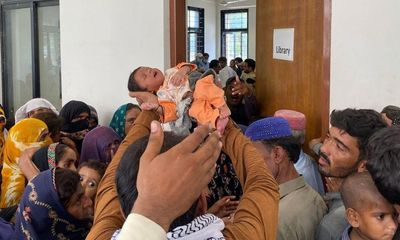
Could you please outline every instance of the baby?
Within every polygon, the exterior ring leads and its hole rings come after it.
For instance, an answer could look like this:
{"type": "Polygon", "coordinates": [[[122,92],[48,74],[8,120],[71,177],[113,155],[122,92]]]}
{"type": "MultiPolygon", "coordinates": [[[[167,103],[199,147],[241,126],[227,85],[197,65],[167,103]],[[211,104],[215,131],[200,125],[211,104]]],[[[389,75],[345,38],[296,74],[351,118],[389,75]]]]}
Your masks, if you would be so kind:
{"type": "Polygon", "coordinates": [[[346,210],[346,218],[350,225],[342,234],[342,240],[370,239],[371,240],[391,240],[396,232],[397,226],[397,214],[394,208],[378,191],[368,171],[351,175],[346,178],[341,187],[341,194],[346,210]]]}
{"type": "MultiPolygon", "coordinates": [[[[137,98],[140,103],[144,101],[139,92],[151,92],[157,94],[159,104],[162,108],[163,117],[161,122],[168,123],[163,125],[165,131],[172,131],[180,135],[189,133],[190,125],[190,121],[186,116],[187,110],[190,105],[189,115],[197,120],[198,124],[206,124],[211,123],[211,125],[222,133],[228,121],[230,111],[224,100],[224,92],[214,84],[214,77],[210,75],[198,80],[193,95],[193,102],[191,106],[191,92],[188,80],[188,74],[192,71],[196,69],[196,64],[180,63],[176,67],[166,70],[165,75],[158,69],[147,67],[140,67],[134,70],[129,78],[128,85],[129,95],[137,98]]],[[[149,107],[145,102],[141,107],[145,109],[149,107]]]]}

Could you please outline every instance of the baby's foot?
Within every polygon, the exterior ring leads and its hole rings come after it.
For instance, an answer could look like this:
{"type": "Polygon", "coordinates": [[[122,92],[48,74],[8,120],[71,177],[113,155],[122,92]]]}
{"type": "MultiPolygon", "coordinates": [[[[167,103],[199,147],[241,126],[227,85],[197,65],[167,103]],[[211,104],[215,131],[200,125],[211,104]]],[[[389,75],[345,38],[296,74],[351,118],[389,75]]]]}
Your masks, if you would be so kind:
{"type": "Polygon", "coordinates": [[[222,118],[218,117],[216,123],[216,127],[218,132],[222,135],[223,135],[225,128],[229,120],[229,118],[222,118]]]}
{"type": "Polygon", "coordinates": [[[223,106],[219,108],[219,117],[222,118],[228,118],[231,114],[231,112],[228,106],[226,104],[224,105],[223,106]]]}

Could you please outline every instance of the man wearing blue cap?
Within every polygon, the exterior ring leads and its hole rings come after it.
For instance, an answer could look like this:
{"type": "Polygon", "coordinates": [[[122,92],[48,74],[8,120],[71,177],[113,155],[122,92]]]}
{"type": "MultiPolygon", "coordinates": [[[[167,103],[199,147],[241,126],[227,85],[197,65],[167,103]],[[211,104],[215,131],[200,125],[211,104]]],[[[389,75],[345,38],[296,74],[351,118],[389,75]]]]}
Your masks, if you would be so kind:
{"type": "Polygon", "coordinates": [[[279,208],[278,239],[314,239],[314,234],[319,223],[327,211],[327,208],[321,196],[306,183],[303,177],[298,174],[294,166],[299,157],[300,151],[300,144],[293,136],[288,121],[283,118],[276,117],[262,119],[251,124],[246,131],[246,136],[252,140],[254,145],[264,158],[266,164],[279,184],[280,201],[279,208]]]}

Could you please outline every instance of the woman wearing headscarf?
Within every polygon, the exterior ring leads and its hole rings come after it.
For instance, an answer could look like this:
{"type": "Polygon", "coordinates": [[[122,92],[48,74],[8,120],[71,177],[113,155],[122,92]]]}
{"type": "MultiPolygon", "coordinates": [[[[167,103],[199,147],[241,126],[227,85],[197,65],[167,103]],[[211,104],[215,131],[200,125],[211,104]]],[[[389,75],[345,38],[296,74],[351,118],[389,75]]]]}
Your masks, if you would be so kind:
{"type": "MultiPolygon", "coordinates": [[[[7,134],[7,130],[5,129],[6,119],[4,110],[2,105],[0,103],[0,170],[1,170],[3,162],[3,151],[5,143],[5,141],[7,134]]],[[[1,177],[0,179],[0,184],[1,182],[1,177]]]]}
{"type": "Polygon", "coordinates": [[[121,141],[121,138],[115,132],[111,127],[100,126],[87,133],[83,142],[81,155],[80,159],[80,163],[86,162],[91,159],[100,161],[106,164],[108,164],[117,150],[121,141]]]}
{"type": "Polygon", "coordinates": [[[91,223],[90,218],[93,212],[93,204],[89,197],[84,194],[84,190],[80,182],[80,177],[78,173],[67,169],[56,168],[42,172],[28,183],[23,195],[16,214],[17,217],[15,229],[16,239],[85,239],[91,223]]]}
{"type": "Polygon", "coordinates": [[[73,140],[79,153],[81,152],[82,143],[85,136],[88,131],[89,124],[90,108],[84,102],[72,100],[65,105],[63,107],[60,111],[60,115],[64,120],[64,124],[61,130],[62,135],[66,136],[73,140]]]}
{"type": "Polygon", "coordinates": [[[29,101],[22,106],[16,111],[15,116],[15,123],[16,123],[23,119],[31,117],[34,114],[39,112],[50,111],[55,112],[58,116],[58,112],[56,109],[48,100],[41,98],[34,98],[29,101]]]}
{"type": "Polygon", "coordinates": [[[15,126],[11,128],[5,144],[3,155],[4,159],[3,169],[1,173],[2,177],[0,204],[0,208],[10,207],[18,204],[19,202],[25,187],[25,178],[18,165],[18,163],[21,153],[28,148],[41,147],[50,144],[51,140],[48,136],[48,130],[46,124],[40,120],[34,118],[30,118],[19,121],[15,126]]]}
{"type": "Polygon", "coordinates": [[[120,106],[114,114],[112,119],[110,123],[110,127],[119,135],[121,139],[125,138],[125,137],[133,125],[134,122],[138,116],[141,111],[140,107],[135,104],[130,103],[120,106]]]}
{"type": "Polygon", "coordinates": [[[97,111],[93,106],[89,105],[88,106],[90,109],[89,126],[89,130],[91,130],[98,126],[98,115],[97,111]]]}

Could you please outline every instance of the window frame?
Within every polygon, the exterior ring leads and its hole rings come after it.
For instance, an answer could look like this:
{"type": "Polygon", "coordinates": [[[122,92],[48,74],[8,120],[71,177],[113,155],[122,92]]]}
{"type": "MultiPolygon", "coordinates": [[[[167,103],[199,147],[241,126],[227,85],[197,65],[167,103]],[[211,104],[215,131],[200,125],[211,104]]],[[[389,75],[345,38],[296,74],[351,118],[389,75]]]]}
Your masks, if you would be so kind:
{"type": "MultiPolygon", "coordinates": [[[[221,10],[220,17],[221,21],[221,29],[220,33],[221,39],[221,43],[220,41],[221,46],[220,51],[221,49],[221,56],[227,57],[226,50],[226,40],[224,34],[225,33],[233,32],[237,32],[246,33],[247,35],[247,45],[246,43],[247,48],[246,53],[247,51],[247,56],[248,58],[249,46],[249,9],[232,9],[230,10],[221,10]],[[247,22],[246,28],[228,29],[225,28],[225,15],[233,13],[242,13],[245,12],[247,16],[247,22]]],[[[234,57],[239,57],[238,55],[234,57]]],[[[240,57],[243,57],[244,56],[240,56],[240,57]]]]}
{"type": "MultiPolygon", "coordinates": [[[[32,68],[32,97],[37,98],[41,96],[40,89],[40,69],[39,52],[38,19],[38,7],[55,6],[59,6],[59,0],[1,0],[0,2],[1,24],[0,22],[1,40],[1,44],[2,88],[2,97],[3,105],[5,112],[7,116],[11,117],[11,105],[12,104],[9,100],[11,96],[8,92],[9,86],[13,83],[8,82],[9,77],[10,73],[7,72],[6,63],[7,58],[12,58],[11,50],[6,48],[7,36],[6,37],[4,22],[5,24],[5,10],[11,10],[25,8],[30,8],[31,18],[31,46],[32,68]]],[[[61,89],[60,90],[60,94],[62,94],[61,89]]]]}
{"type": "Polygon", "coordinates": [[[200,27],[196,28],[189,27],[189,22],[187,22],[187,38],[186,43],[187,41],[186,57],[188,62],[192,61],[194,59],[190,59],[190,39],[189,35],[194,32],[197,36],[196,42],[197,44],[196,53],[203,53],[205,48],[205,35],[204,37],[205,29],[205,13],[204,8],[193,7],[191,6],[187,6],[186,13],[187,15],[189,11],[194,11],[198,12],[199,16],[199,26],[200,27]]]}

